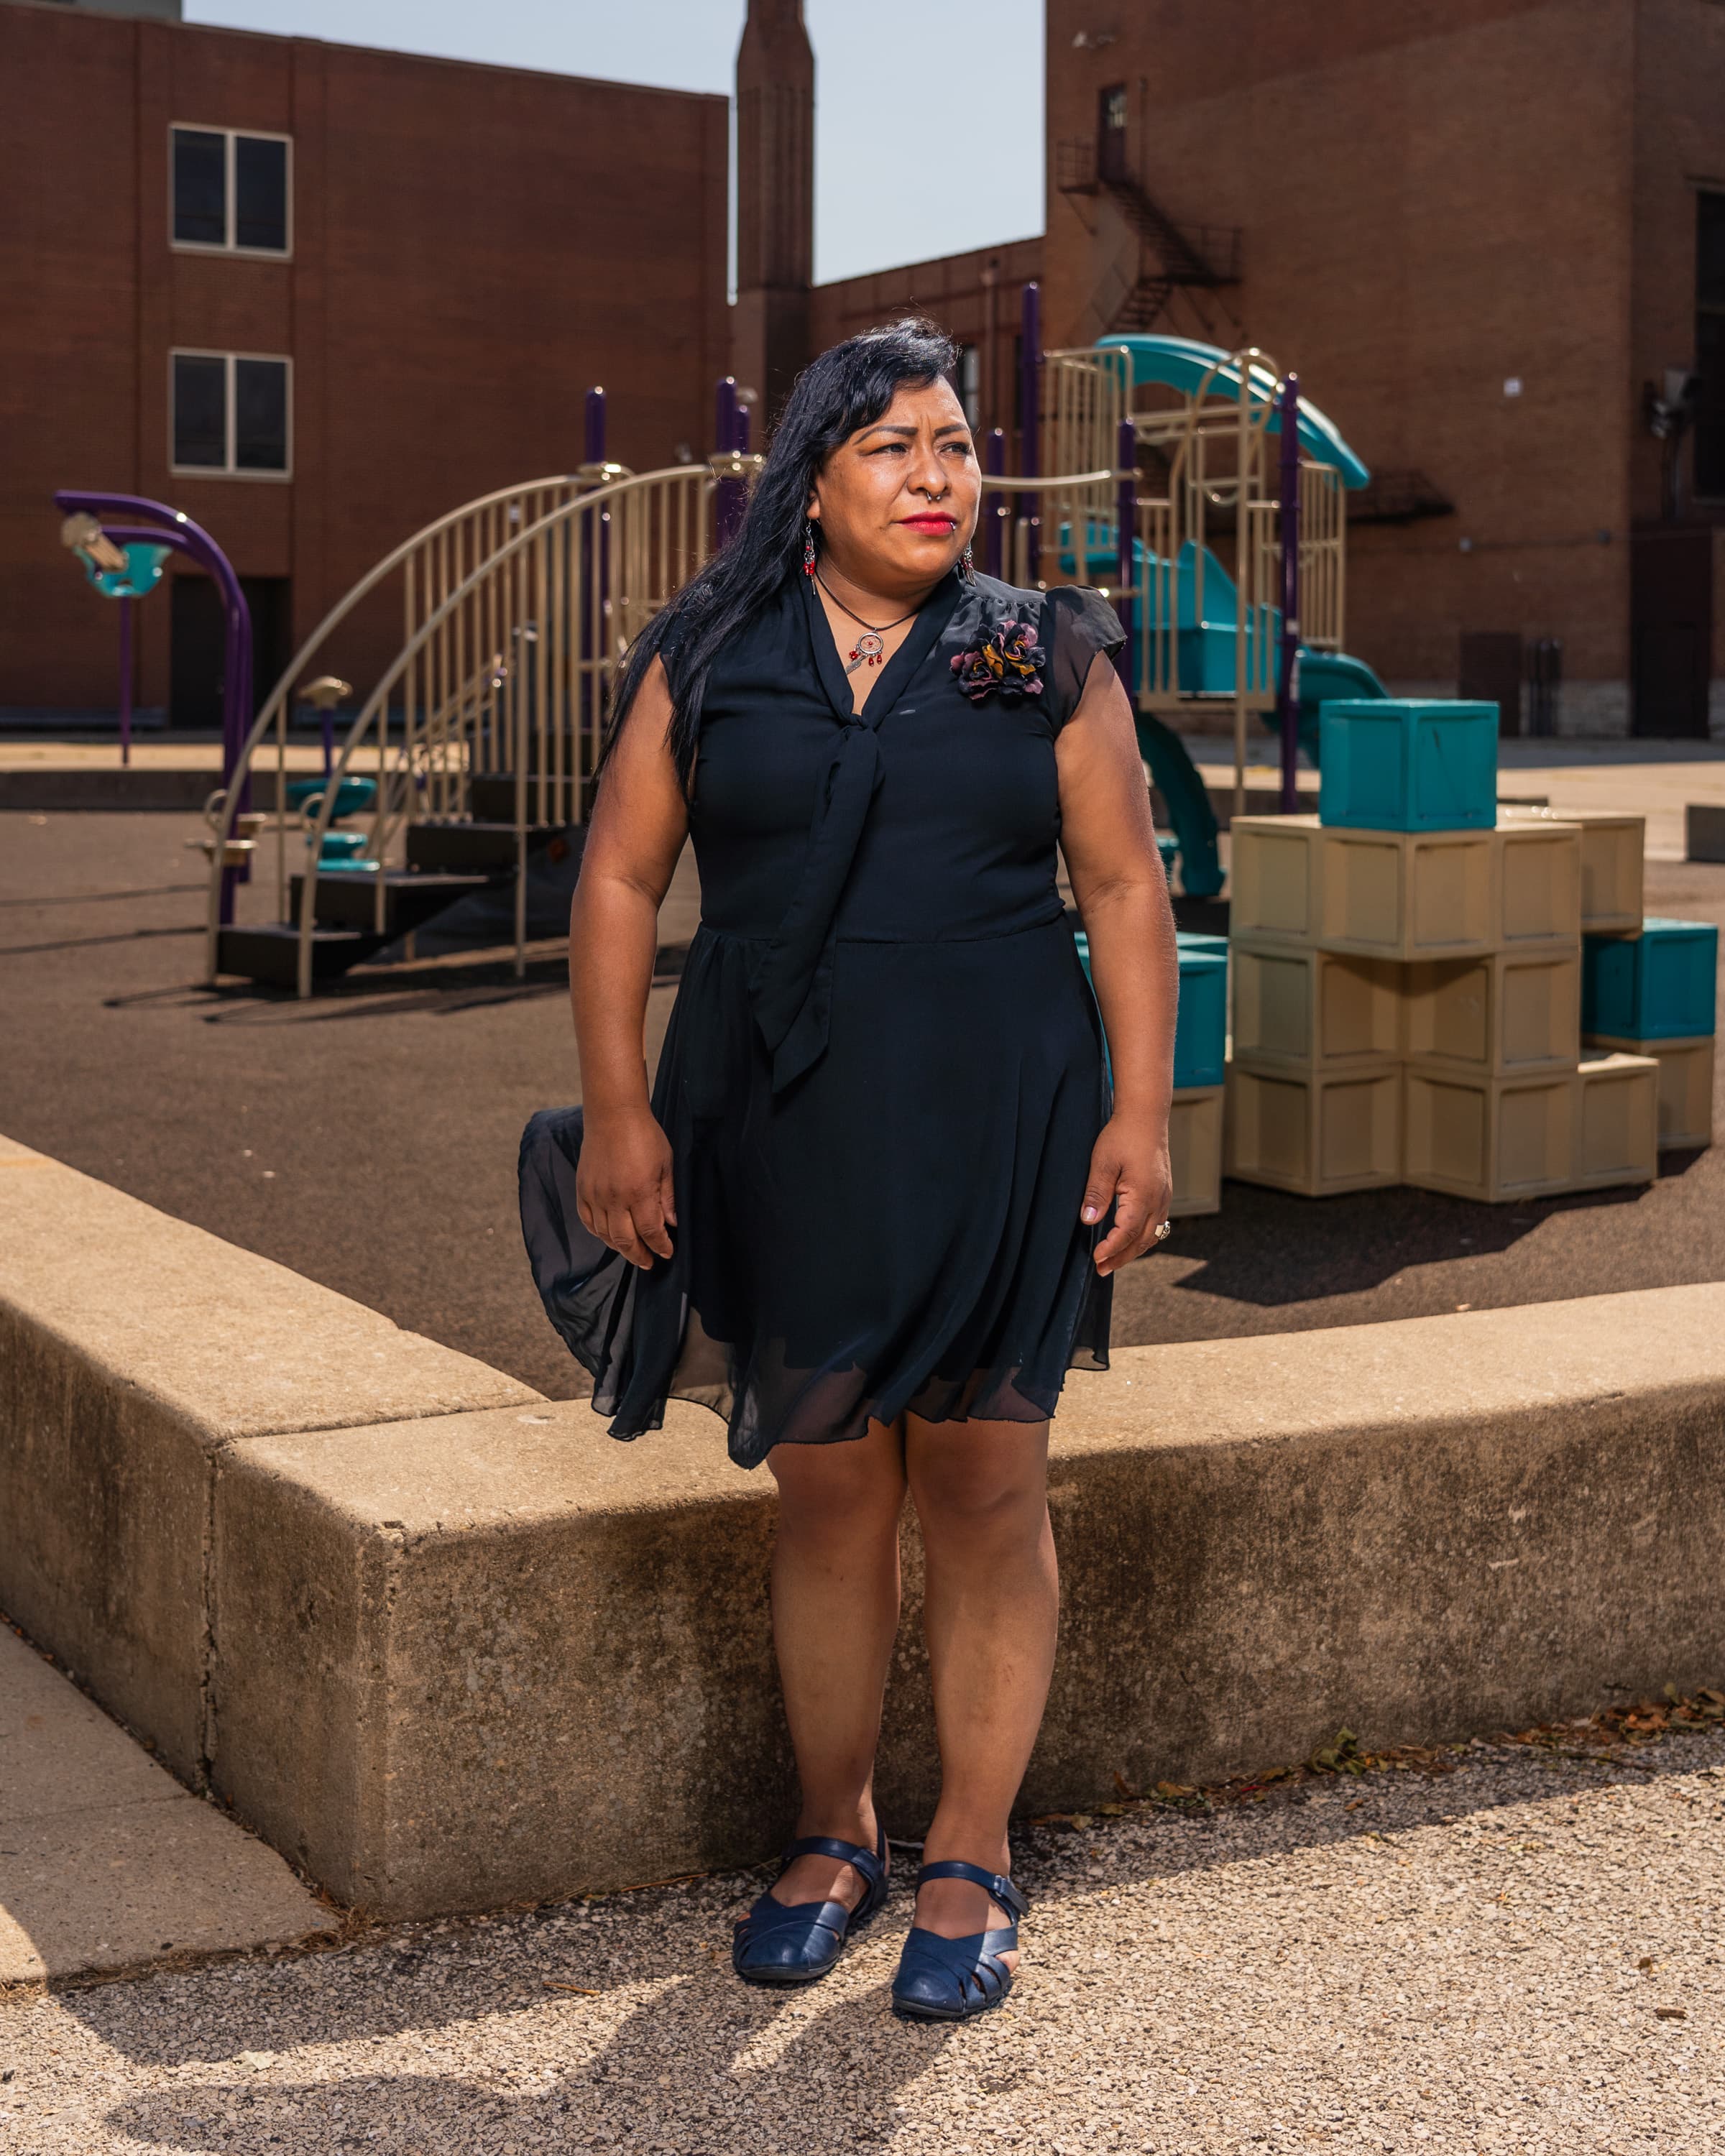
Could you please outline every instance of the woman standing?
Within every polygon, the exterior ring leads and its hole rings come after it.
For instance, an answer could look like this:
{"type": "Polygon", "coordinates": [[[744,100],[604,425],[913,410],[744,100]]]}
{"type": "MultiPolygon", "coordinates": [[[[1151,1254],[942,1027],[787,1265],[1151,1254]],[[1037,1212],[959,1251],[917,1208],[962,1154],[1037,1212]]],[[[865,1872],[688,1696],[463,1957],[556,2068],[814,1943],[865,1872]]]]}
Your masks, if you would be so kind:
{"type": "Polygon", "coordinates": [[[955,351],[929,324],[909,322],[843,342],[811,364],[789,398],[740,531],[640,636],[622,675],[571,922],[571,981],[585,1107],[536,1117],[522,1142],[523,1220],[545,1304],[622,1439],[658,1427],[671,1394],[718,1409],[739,1465],[768,1464],[779,1488],[773,1625],[803,1804],[784,1871],[737,1931],[734,1967],[752,1983],[804,1983],[824,1974],[886,1896],[886,1841],[872,1801],[873,1757],[899,1610],[898,1520],[909,1488],[927,1550],[926,1628],[943,1779],[892,2001],[902,2015],[957,2020],[999,2003],[1011,1985],[1023,1899],[1009,1879],[1009,1819],[1045,1703],[1055,1644],[1058,1584],[1045,1493],[1049,1422],[1068,1368],[1106,1368],[1112,1273],[1152,1244],[1168,1210],[1167,1131],[1177,976],[1172,919],[1128,705],[1110,661],[1122,634],[1108,606],[1083,590],[1016,591],[972,569],[981,483],[972,438],[947,380],[955,351]],[[643,1037],[660,904],[686,836],[693,836],[703,901],[649,1101],[643,1037]],[[1091,943],[1092,997],[1056,887],[1057,841],[1091,943]]]}

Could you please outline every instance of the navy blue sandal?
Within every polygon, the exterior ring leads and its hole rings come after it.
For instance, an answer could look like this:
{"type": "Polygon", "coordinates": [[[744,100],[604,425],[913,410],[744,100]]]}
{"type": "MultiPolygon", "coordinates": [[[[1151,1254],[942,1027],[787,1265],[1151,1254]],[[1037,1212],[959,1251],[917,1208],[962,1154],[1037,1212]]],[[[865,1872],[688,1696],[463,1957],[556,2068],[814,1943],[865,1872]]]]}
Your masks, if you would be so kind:
{"type": "Polygon", "coordinates": [[[793,1840],[783,1851],[781,1871],[802,1856],[819,1854],[841,1859],[853,1866],[863,1880],[865,1893],[854,1909],[836,1900],[787,1905],[765,1892],[735,1928],[732,1955],[734,1972],[745,1981],[757,1984],[797,1985],[816,1982],[834,1966],[850,1933],[869,1922],[884,1903],[887,1895],[886,1840],[882,1830],[877,1851],[836,1838],[814,1835],[793,1840]]]}
{"type": "Polygon", "coordinates": [[[1028,1902],[1010,1878],[960,1861],[942,1861],[922,1866],[916,1884],[942,1877],[961,1877],[985,1888],[993,1900],[1012,1912],[1012,1923],[954,1939],[916,1926],[908,1933],[891,1991],[892,2009],[901,2018],[957,2022],[1001,2005],[1011,1989],[1014,1974],[999,1958],[1018,1946],[1017,1920],[1028,1914],[1028,1902]]]}

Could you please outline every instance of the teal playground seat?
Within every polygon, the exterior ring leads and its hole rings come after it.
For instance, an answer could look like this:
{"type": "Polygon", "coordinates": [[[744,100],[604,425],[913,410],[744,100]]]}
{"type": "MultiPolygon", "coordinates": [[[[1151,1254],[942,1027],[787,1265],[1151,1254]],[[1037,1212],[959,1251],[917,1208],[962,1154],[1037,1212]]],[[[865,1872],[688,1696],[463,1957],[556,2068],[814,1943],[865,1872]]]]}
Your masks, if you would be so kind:
{"type": "Polygon", "coordinates": [[[375,871],[378,862],[367,856],[368,836],[360,832],[331,829],[324,833],[318,855],[319,867],[375,871]]]}
{"type": "MultiPolygon", "coordinates": [[[[337,783],[332,816],[337,819],[372,809],[377,800],[377,782],[370,778],[344,776],[337,783]]],[[[321,776],[287,781],[285,790],[285,807],[292,813],[305,813],[306,803],[321,797],[328,791],[329,781],[321,776]]]]}

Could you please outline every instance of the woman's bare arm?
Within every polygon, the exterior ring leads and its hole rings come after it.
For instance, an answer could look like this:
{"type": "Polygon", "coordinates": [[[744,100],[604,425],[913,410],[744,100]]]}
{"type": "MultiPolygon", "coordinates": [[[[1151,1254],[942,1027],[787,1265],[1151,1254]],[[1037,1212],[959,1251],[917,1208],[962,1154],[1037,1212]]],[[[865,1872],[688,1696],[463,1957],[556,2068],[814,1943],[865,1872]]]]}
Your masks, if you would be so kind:
{"type": "Polygon", "coordinates": [[[577,1183],[578,1211],[589,1230],[640,1268],[672,1253],[666,1224],[675,1225],[670,1144],[651,1112],[644,1052],[645,1014],[656,950],[658,913],[687,834],[686,808],[666,739],[672,709],[663,665],[656,659],[645,676],[601,778],[570,916],[570,985],[582,1079],[584,1129],[577,1183]]]}
{"type": "Polygon", "coordinates": [[[1092,976],[1107,1038],[1114,1084],[1114,1112],[1096,1142],[1081,1217],[1095,1220],[1115,1201],[1115,1224],[1094,1254],[1099,1273],[1108,1275],[1150,1247],[1156,1226],[1167,1218],[1172,1186],[1167,1143],[1178,978],[1174,926],[1130,707],[1112,665],[1101,654],[1091,664],[1080,704],[1056,738],[1063,845],[1074,896],[1088,937],[1092,976]]]}

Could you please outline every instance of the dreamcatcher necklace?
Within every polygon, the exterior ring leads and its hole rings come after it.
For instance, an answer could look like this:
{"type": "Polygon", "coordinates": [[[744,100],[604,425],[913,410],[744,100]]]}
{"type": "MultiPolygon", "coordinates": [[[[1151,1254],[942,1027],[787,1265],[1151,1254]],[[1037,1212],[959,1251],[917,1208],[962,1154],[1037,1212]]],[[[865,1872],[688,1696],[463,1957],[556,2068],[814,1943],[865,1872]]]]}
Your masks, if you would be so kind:
{"type": "Polygon", "coordinates": [[[811,571],[824,592],[839,610],[858,624],[862,632],[850,652],[845,670],[849,676],[863,666],[878,667],[884,661],[884,635],[913,618],[921,608],[912,608],[904,615],[878,628],[869,624],[837,598],[817,570],[811,571]]]}

